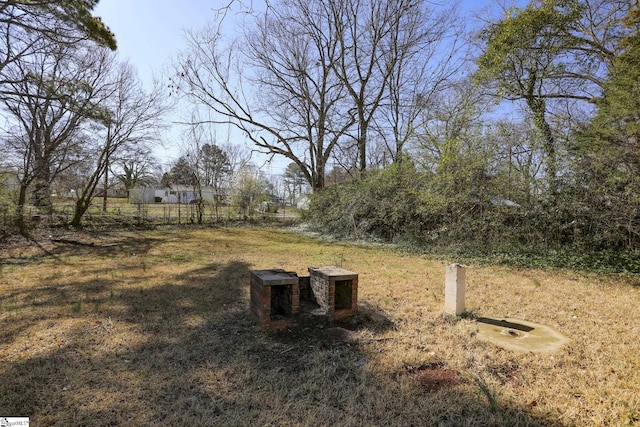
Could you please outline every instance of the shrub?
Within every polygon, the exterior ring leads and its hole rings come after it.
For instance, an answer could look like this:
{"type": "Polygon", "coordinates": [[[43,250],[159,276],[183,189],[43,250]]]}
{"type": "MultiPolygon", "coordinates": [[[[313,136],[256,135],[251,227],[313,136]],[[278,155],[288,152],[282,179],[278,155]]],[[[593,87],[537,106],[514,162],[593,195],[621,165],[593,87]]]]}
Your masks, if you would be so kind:
{"type": "Polygon", "coordinates": [[[0,180],[0,238],[4,238],[17,232],[15,221],[16,201],[16,192],[8,188],[4,182],[0,180]]]}

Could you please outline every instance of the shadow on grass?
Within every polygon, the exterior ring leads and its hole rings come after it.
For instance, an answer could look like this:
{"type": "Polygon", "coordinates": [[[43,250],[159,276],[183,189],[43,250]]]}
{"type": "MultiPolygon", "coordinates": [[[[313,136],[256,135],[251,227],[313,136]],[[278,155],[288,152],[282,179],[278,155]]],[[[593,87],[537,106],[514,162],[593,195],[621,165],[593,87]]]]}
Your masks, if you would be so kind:
{"type": "MultiPolygon", "coordinates": [[[[70,321],[69,329],[53,350],[35,348],[39,343],[31,341],[28,356],[18,353],[4,357],[0,371],[0,407],[2,414],[30,416],[34,425],[187,425],[210,426],[261,425],[385,425],[500,426],[505,425],[560,426],[558,422],[533,413],[527,406],[509,402],[489,402],[475,387],[461,386],[428,393],[406,376],[395,377],[381,373],[376,364],[376,355],[356,339],[345,339],[318,325],[306,325],[286,331],[275,332],[260,330],[250,319],[248,302],[249,264],[237,261],[226,264],[213,264],[166,278],[159,286],[121,291],[112,305],[103,300],[93,319],[102,319],[104,323],[93,324],[72,310],[66,318],[38,319],[46,325],[70,321]]],[[[47,293],[37,296],[47,305],[68,304],[63,298],[47,293]]],[[[366,321],[354,324],[355,329],[365,330],[372,326],[366,321]]],[[[108,280],[98,286],[109,287],[108,280]]],[[[372,328],[373,334],[385,330],[372,328]]]]}
{"type": "MultiPolygon", "coordinates": [[[[68,264],[65,260],[68,256],[79,256],[94,255],[99,257],[137,254],[141,255],[146,254],[155,243],[163,241],[162,239],[145,237],[141,235],[131,235],[124,237],[120,234],[113,238],[108,234],[104,234],[100,239],[80,237],[76,234],[69,238],[52,237],[45,239],[28,238],[19,243],[26,254],[18,257],[12,257],[8,255],[9,250],[3,250],[0,256],[0,275],[3,268],[13,265],[32,265],[47,259],[52,259],[61,264],[68,264]]],[[[5,249],[2,244],[0,248],[5,249]]]]}

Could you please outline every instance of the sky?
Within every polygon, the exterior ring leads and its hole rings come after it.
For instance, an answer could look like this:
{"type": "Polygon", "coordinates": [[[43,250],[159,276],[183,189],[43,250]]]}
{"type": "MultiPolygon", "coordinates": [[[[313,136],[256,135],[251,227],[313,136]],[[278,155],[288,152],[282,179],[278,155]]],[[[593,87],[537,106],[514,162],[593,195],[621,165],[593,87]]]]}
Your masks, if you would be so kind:
{"type": "MultiPolygon", "coordinates": [[[[199,29],[214,18],[214,9],[219,8],[230,0],[100,0],[94,12],[114,32],[118,45],[118,55],[123,60],[128,60],[137,68],[138,74],[148,88],[155,77],[166,81],[165,73],[169,66],[171,60],[184,45],[184,31],[190,29],[199,29]]],[[[171,161],[177,159],[180,153],[181,132],[179,126],[175,126],[163,136],[165,148],[156,150],[155,154],[167,170],[171,161]]],[[[470,14],[483,9],[496,7],[497,0],[462,0],[463,13],[470,14]]],[[[288,162],[284,159],[277,159],[270,164],[265,164],[266,157],[258,157],[253,160],[260,166],[267,169],[267,173],[281,173],[288,162]]],[[[175,114],[171,121],[180,121],[179,117],[175,114]]],[[[245,0],[245,4],[252,0],[245,0]]]]}

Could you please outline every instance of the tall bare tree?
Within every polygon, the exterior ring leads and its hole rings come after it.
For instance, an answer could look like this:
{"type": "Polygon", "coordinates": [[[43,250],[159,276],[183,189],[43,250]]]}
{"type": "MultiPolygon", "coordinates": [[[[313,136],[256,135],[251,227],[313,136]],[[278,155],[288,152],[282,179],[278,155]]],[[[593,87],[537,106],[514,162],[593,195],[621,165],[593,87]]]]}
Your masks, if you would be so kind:
{"type": "Polygon", "coordinates": [[[391,57],[395,58],[395,65],[389,76],[386,89],[388,93],[375,120],[376,133],[386,146],[387,153],[394,162],[401,162],[405,157],[405,149],[412,140],[416,140],[416,130],[424,125],[423,118],[433,99],[451,88],[465,64],[465,53],[462,48],[466,34],[464,26],[458,25],[459,19],[457,6],[454,2],[449,9],[437,10],[426,8],[419,9],[403,17],[403,22],[396,36],[400,41],[391,44],[391,57]]]}
{"type": "Polygon", "coordinates": [[[35,204],[47,214],[51,211],[49,186],[57,174],[75,162],[82,153],[80,147],[86,136],[84,125],[88,119],[101,120],[106,119],[106,111],[100,104],[111,88],[105,77],[111,62],[107,51],[58,45],[54,52],[33,54],[28,61],[17,61],[5,68],[7,75],[16,77],[11,84],[12,94],[1,98],[2,106],[9,114],[9,146],[19,162],[18,166],[21,178],[18,205],[18,220],[22,222],[22,210],[27,200],[28,190],[33,183],[35,204]]]}
{"type": "Polygon", "coordinates": [[[368,131],[380,106],[390,102],[387,90],[390,78],[400,63],[434,40],[428,38],[442,34],[442,19],[430,20],[427,1],[343,0],[281,0],[268,3],[265,12],[253,14],[242,38],[225,44],[220,25],[189,34],[189,49],[178,58],[176,69],[176,88],[213,112],[215,123],[230,123],[239,129],[263,152],[286,157],[298,166],[314,190],[323,189],[327,163],[338,146],[345,152],[351,152],[349,145],[358,146],[360,168],[365,169],[368,131]],[[420,11],[420,20],[411,18],[420,11]],[[431,32],[430,26],[439,27],[431,32]]]}
{"type": "Polygon", "coordinates": [[[324,187],[325,165],[333,149],[355,121],[342,101],[346,93],[334,71],[339,52],[334,23],[324,2],[318,1],[284,0],[276,7],[269,7],[265,13],[255,17],[252,29],[243,40],[236,41],[232,46],[224,46],[221,34],[211,27],[200,32],[192,32],[189,36],[189,50],[179,58],[177,70],[179,88],[193,99],[211,109],[216,115],[214,122],[232,124],[242,131],[258,148],[268,153],[285,156],[298,165],[313,189],[324,187]]]}
{"type": "MultiPolygon", "coordinates": [[[[381,107],[387,105],[395,126],[399,125],[401,107],[406,112],[407,101],[415,104],[415,99],[407,100],[407,85],[411,85],[424,96],[443,81],[449,71],[448,62],[449,54],[443,55],[435,61],[438,48],[442,49],[445,41],[449,42],[448,51],[456,44],[445,38],[452,29],[456,8],[455,3],[439,12],[430,2],[409,0],[330,0],[330,5],[337,32],[340,52],[339,60],[333,65],[351,100],[356,117],[355,139],[358,153],[358,168],[362,173],[367,167],[367,151],[370,129],[381,107]],[[426,79],[425,69],[430,69],[431,75],[426,79]]],[[[399,128],[392,128],[393,138],[402,151],[402,139],[399,128]]]]}
{"type": "MultiPolygon", "coordinates": [[[[202,224],[206,204],[203,195],[203,187],[213,185],[216,193],[216,198],[220,193],[223,177],[230,172],[230,164],[226,154],[216,145],[209,144],[206,130],[204,126],[195,125],[189,127],[185,133],[185,139],[186,143],[183,147],[181,156],[172,167],[171,172],[176,183],[191,186],[195,196],[196,220],[198,224],[202,224]]],[[[218,212],[218,204],[216,199],[215,207],[217,216],[218,212]]]]}
{"type": "MultiPolygon", "coordinates": [[[[108,183],[108,174],[111,161],[117,153],[122,152],[128,148],[143,144],[156,138],[158,130],[162,127],[161,122],[162,115],[166,112],[168,106],[165,102],[163,89],[158,83],[148,94],[143,88],[137,77],[134,68],[127,62],[114,65],[110,70],[104,70],[106,74],[105,78],[109,80],[112,90],[102,103],[103,113],[100,123],[106,128],[103,136],[99,135],[89,140],[93,142],[91,150],[94,154],[94,165],[93,169],[76,201],[75,211],[71,223],[75,227],[81,227],[82,218],[92,202],[101,179],[108,183]]],[[[108,184],[104,189],[105,196],[108,184]]]]}

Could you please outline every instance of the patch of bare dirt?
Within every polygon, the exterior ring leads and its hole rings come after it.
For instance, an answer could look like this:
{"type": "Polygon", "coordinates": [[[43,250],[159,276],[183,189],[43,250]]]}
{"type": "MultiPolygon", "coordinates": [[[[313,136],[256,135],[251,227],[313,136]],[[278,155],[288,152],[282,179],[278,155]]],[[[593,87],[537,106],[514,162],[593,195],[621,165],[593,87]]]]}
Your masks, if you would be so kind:
{"type": "Polygon", "coordinates": [[[442,362],[435,362],[416,366],[407,366],[405,367],[407,374],[411,376],[415,381],[419,383],[424,390],[428,392],[436,392],[445,389],[454,387],[463,383],[455,372],[450,369],[442,362]]]}

